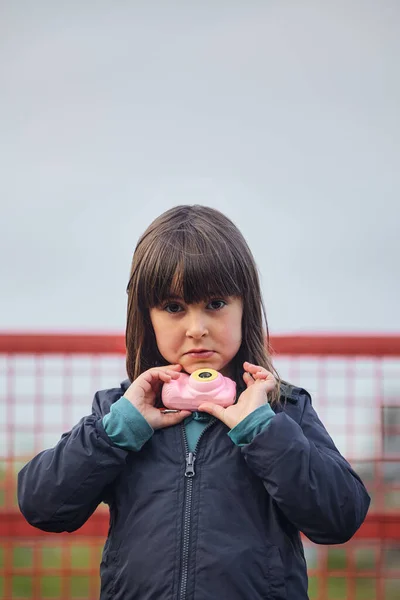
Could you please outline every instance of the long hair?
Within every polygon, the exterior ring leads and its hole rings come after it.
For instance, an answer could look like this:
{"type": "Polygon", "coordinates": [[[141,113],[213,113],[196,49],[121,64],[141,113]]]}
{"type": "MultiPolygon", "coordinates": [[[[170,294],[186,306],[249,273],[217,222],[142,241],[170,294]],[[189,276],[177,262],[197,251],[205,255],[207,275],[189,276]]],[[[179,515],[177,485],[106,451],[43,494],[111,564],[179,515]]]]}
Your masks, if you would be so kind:
{"type": "Polygon", "coordinates": [[[239,392],[246,387],[242,378],[244,360],[264,367],[274,374],[278,381],[277,389],[272,392],[270,400],[275,403],[279,397],[279,377],[272,364],[266,315],[261,293],[258,272],[253,256],[244,238],[232,221],[220,212],[209,207],[197,205],[182,205],[168,210],[153,221],[138,241],[133,257],[127,290],[128,296],[126,338],[126,363],[128,378],[133,381],[148,368],[167,364],[158,350],[154,332],[151,322],[149,309],[158,306],[174,294],[183,297],[185,303],[197,303],[213,297],[227,296],[240,297],[243,303],[242,330],[242,341],[238,352],[230,364],[239,392]]]}

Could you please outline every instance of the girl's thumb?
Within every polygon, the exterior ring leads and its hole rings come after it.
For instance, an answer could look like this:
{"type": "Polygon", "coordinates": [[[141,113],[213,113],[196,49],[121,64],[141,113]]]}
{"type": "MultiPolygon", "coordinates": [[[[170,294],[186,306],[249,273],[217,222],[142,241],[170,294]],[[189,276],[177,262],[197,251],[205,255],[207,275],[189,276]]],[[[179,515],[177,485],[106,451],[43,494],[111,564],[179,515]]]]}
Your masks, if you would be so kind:
{"type": "Polygon", "coordinates": [[[205,412],[213,416],[218,418],[219,420],[223,421],[223,417],[225,410],[222,406],[212,403],[203,403],[198,407],[198,411],[201,412],[205,412]]]}

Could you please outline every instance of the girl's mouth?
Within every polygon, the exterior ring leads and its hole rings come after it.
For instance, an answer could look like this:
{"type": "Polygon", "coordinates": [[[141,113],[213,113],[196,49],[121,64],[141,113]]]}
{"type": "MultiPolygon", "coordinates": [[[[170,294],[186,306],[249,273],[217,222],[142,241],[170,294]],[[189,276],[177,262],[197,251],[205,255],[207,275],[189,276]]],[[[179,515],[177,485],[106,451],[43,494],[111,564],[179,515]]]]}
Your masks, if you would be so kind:
{"type": "Polygon", "coordinates": [[[187,355],[194,358],[201,358],[206,359],[211,358],[211,357],[214,353],[214,351],[206,350],[202,350],[198,351],[190,351],[185,354],[187,355]]]}

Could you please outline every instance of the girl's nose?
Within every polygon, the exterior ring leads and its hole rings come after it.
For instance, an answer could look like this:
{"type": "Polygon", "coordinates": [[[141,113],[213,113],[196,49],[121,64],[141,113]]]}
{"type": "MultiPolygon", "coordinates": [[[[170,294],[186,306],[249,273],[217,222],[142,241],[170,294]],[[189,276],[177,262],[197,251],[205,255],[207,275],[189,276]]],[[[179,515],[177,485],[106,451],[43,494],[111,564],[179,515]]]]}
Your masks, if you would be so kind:
{"type": "Polygon", "coordinates": [[[197,339],[201,338],[208,334],[206,320],[200,315],[193,316],[189,320],[187,326],[186,333],[186,337],[197,339]]]}

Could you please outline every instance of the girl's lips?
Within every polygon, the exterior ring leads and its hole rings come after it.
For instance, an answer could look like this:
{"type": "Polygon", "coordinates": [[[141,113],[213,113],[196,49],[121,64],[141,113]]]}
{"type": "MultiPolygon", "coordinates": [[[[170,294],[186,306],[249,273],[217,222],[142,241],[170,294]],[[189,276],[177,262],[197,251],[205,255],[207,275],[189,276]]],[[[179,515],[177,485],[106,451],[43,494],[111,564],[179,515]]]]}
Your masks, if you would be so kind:
{"type": "Polygon", "coordinates": [[[214,351],[196,351],[192,352],[189,352],[185,354],[187,355],[194,358],[202,358],[206,359],[211,357],[214,353],[214,351]]]}

